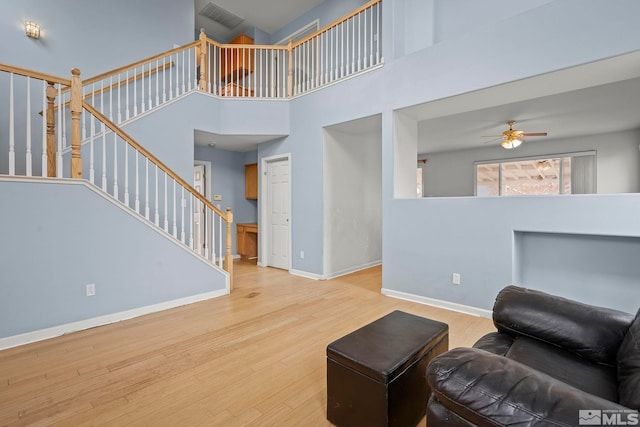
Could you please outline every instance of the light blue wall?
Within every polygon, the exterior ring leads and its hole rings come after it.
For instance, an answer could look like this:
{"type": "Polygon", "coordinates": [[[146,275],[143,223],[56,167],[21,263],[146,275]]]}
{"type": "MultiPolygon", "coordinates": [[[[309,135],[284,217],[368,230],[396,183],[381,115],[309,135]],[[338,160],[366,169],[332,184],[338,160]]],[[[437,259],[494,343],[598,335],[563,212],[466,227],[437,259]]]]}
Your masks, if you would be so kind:
{"type": "Polygon", "coordinates": [[[0,338],[6,337],[218,290],[224,290],[226,286],[225,276],[158,232],[143,224],[136,218],[88,188],[88,184],[74,183],[45,183],[0,181],[0,193],[3,201],[0,225],[0,257],[2,268],[0,283],[0,338]],[[96,296],[89,298],[85,296],[85,284],[96,284],[96,296]]]}
{"type": "Polygon", "coordinates": [[[173,48],[174,44],[183,45],[193,41],[194,27],[194,0],[155,0],[151,3],[142,1],[112,0],[108,2],[93,0],[56,1],[46,0],[0,0],[0,42],[1,62],[69,78],[71,68],[79,68],[83,77],[87,78],[173,48]],[[27,19],[41,24],[41,40],[34,40],[25,36],[23,24],[27,19]]]}
{"type": "MultiPolygon", "coordinates": [[[[383,117],[383,287],[416,295],[449,301],[490,310],[497,291],[517,279],[513,231],[521,230],[596,235],[639,236],[640,230],[637,219],[640,206],[640,194],[620,195],[512,198],[459,198],[408,200],[393,200],[393,122],[388,111],[383,117]],[[456,287],[450,283],[453,271],[462,274],[462,284],[456,287]]],[[[504,26],[485,25],[463,36],[447,40],[412,55],[397,59],[385,67],[386,82],[393,82],[393,90],[387,90],[386,109],[400,108],[598,60],[640,49],[640,29],[635,23],[635,17],[640,15],[640,3],[633,1],[572,1],[553,1],[518,16],[518,31],[505,35],[504,26]],[[504,63],[505,56],[514,53],[527,60],[504,63]]],[[[615,296],[606,303],[615,308],[627,309],[630,301],[640,301],[640,289],[616,288],[616,284],[608,283],[594,292],[592,302],[615,289],[615,296]]],[[[581,299],[586,295],[579,286],[564,289],[565,296],[581,299]]]]}
{"type": "Polygon", "coordinates": [[[367,0],[325,0],[320,4],[299,17],[271,35],[270,43],[276,43],[298,30],[316,20],[319,20],[319,27],[321,28],[331,23],[337,19],[351,12],[367,2],[367,0]]]}

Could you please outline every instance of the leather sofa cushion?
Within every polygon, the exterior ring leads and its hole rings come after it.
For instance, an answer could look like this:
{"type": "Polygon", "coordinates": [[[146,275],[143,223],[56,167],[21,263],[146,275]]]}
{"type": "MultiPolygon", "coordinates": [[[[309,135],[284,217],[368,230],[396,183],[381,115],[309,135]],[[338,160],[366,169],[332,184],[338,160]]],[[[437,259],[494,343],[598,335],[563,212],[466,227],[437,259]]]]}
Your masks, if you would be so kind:
{"type": "Polygon", "coordinates": [[[620,404],[640,411],[640,309],[625,336],[617,354],[620,404]]]}
{"type": "Polygon", "coordinates": [[[493,319],[498,331],[514,336],[527,336],[556,345],[590,360],[610,366],[616,366],[618,349],[633,319],[633,315],[615,310],[593,306],[537,291],[514,286],[506,286],[497,296],[493,310],[493,319]]]}
{"type": "Polygon", "coordinates": [[[504,334],[497,332],[492,332],[485,335],[478,340],[472,347],[490,352],[494,354],[504,356],[508,351],[515,339],[515,338],[509,335],[504,334]]]}
{"type": "Polygon", "coordinates": [[[618,403],[618,382],[616,369],[614,368],[595,363],[552,345],[537,340],[519,336],[513,343],[506,355],[507,358],[514,360],[588,393],[618,403]]]}

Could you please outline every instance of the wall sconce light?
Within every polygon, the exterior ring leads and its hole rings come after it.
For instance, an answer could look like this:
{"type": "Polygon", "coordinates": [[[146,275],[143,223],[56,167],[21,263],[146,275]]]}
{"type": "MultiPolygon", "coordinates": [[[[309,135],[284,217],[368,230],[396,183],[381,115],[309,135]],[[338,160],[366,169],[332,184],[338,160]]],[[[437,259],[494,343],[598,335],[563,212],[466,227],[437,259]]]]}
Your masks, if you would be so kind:
{"type": "Polygon", "coordinates": [[[35,39],[39,39],[40,37],[40,25],[32,21],[26,21],[25,24],[25,32],[28,37],[35,39]]]}

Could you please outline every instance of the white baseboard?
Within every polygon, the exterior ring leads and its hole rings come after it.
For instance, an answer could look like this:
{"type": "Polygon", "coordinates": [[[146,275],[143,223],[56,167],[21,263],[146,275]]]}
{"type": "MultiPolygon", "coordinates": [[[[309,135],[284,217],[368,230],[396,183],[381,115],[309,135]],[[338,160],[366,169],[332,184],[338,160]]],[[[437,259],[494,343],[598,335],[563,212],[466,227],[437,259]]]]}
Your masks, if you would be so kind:
{"type": "Polygon", "coordinates": [[[183,298],[138,308],[111,314],[53,327],[4,338],[0,338],[0,350],[6,349],[60,336],[66,334],[122,321],[141,316],[206,300],[222,296],[228,294],[228,289],[224,289],[183,298]]]}
{"type": "Polygon", "coordinates": [[[382,264],[382,260],[377,260],[369,263],[363,264],[359,266],[342,270],[328,275],[323,276],[323,279],[327,280],[346,275],[377,266],[382,264]]]}
{"type": "Polygon", "coordinates": [[[288,271],[290,272],[289,273],[293,275],[307,278],[315,280],[322,280],[325,278],[321,275],[292,269],[288,271]]]}
{"type": "Polygon", "coordinates": [[[492,311],[441,300],[421,296],[383,288],[381,291],[382,294],[387,296],[436,307],[481,317],[491,319],[492,317],[492,311]]]}

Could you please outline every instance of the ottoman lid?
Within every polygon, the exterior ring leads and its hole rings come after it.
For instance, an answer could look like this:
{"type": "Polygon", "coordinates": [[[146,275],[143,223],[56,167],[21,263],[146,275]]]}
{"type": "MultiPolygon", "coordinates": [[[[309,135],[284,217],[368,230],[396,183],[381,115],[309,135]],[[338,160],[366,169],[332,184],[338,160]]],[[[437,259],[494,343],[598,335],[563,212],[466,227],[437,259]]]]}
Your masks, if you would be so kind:
{"type": "Polygon", "coordinates": [[[381,383],[389,383],[408,367],[421,358],[435,346],[448,331],[447,324],[400,311],[395,311],[327,345],[327,356],[333,360],[381,383]]]}

